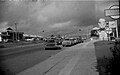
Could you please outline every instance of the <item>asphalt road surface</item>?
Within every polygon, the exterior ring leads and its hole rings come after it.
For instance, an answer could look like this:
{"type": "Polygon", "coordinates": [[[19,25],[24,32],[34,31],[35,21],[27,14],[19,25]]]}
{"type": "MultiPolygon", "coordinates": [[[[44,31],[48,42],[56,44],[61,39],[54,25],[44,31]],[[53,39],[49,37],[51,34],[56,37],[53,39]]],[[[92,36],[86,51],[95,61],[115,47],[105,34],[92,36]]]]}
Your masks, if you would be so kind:
{"type": "Polygon", "coordinates": [[[16,75],[99,75],[99,73],[96,68],[97,64],[97,60],[95,54],[94,42],[98,40],[93,40],[91,41],[90,41],[83,43],[70,47],[69,47],[53,56],[42,62],[38,64],[34,65],[34,66],[19,73],[16,75]]]}
{"type": "Polygon", "coordinates": [[[1,64],[2,62],[2,67],[3,67],[6,74],[4,75],[17,75],[15,74],[21,75],[92,75],[98,75],[98,73],[91,71],[90,67],[91,68],[94,68],[94,67],[96,64],[95,51],[94,53],[93,44],[94,40],[92,41],[86,41],[88,42],[78,44],[74,46],[65,48],[61,50],[44,50],[44,46],[40,45],[33,46],[26,48],[21,48],[23,52],[19,52],[19,49],[16,50],[18,50],[18,54],[17,52],[13,50],[12,54],[8,52],[7,54],[7,52],[3,54],[1,64]],[[90,74],[87,73],[86,71],[90,72],[90,74]],[[90,66],[92,65],[92,67],[90,66]],[[80,72],[81,70],[81,74],[80,72]],[[78,64],[79,63],[81,64],[78,64]]]}
{"type": "Polygon", "coordinates": [[[4,71],[5,75],[15,75],[20,72],[35,65],[36,64],[40,63],[53,55],[61,51],[62,50],[44,50],[44,45],[40,44],[33,46],[22,47],[14,48],[7,49],[2,51],[1,56],[0,55],[1,62],[0,67],[1,67],[0,69],[4,71]]]}

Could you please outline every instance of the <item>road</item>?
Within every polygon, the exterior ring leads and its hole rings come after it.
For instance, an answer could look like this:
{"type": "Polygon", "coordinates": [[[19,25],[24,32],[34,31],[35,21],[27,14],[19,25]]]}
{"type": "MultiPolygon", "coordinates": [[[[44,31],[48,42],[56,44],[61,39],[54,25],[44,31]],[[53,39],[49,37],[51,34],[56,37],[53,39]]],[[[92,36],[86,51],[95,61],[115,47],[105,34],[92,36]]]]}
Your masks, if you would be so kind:
{"type": "Polygon", "coordinates": [[[96,68],[97,64],[97,60],[96,59],[94,46],[93,43],[97,40],[93,40],[80,44],[70,47],[69,47],[53,56],[49,58],[43,62],[40,63],[35,65],[34,66],[19,73],[16,75],[99,75],[99,73],[98,73],[96,68]]]}
{"type": "Polygon", "coordinates": [[[38,44],[36,45],[32,45],[23,47],[11,48],[5,49],[1,49],[1,53],[2,52],[0,56],[1,62],[0,68],[1,66],[0,70],[1,69],[5,71],[5,75],[15,75],[20,72],[33,66],[36,64],[40,63],[53,55],[61,51],[62,50],[44,50],[44,45],[42,44],[38,44]]]}

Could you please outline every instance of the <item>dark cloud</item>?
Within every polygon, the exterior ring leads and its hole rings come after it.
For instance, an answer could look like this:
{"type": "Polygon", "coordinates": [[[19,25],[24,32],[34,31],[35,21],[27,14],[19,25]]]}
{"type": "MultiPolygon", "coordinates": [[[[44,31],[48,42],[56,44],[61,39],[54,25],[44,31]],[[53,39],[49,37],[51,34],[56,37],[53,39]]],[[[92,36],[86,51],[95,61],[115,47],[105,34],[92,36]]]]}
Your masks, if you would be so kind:
{"type": "Polygon", "coordinates": [[[49,32],[50,31],[55,30],[59,30],[63,28],[71,27],[71,28],[75,26],[79,27],[82,26],[87,26],[95,24],[97,24],[97,20],[99,20],[95,17],[97,16],[101,17],[101,14],[103,17],[103,10],[101,13],[100,9],[98,12],[98,9],[105,7],[105,5],[104,3],[102,7],[100,4],[105,2],[98,1],[100,2],[97,2],[97,0],[88,1],[78,0],[69,0],[71,1],[63,0],[29,0],[25,0],[23,1],[9,1],[1,2],[0,0],[0,23],[4,22],[8,22],[9,27],[10,26],[14,26],[14,22],[18,22],[19,24],[18,23],[19,30],[31,33],[38,33],[44,30],[49,32]],[[96,6],[98,7],[96,11],[96,6]]]}

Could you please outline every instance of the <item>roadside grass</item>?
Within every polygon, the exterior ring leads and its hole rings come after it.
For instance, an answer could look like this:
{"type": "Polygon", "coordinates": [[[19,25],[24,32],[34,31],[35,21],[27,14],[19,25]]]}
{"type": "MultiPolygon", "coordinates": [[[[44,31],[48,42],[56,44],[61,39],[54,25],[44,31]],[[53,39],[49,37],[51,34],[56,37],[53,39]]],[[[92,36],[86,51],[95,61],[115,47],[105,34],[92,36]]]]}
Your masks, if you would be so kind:
{"type": "Polygon", "coordinates": [[[22,41],[18,42],[14,42],[4,43],[0,43],[0,48],[7,48],[19,46],[29,45],[34,44],[43,43],[43,41],[31,41],[29,42],[25,41],[22,41]]]}
{"type": "Polygon", "coordinates": [[[97,68],[100,75],[119,75],[120,73],[119,71],[120,67],[120,42],[106,41],[99,41],[94,43],[95,47],[95,51],[97,59],[97,68]]]}

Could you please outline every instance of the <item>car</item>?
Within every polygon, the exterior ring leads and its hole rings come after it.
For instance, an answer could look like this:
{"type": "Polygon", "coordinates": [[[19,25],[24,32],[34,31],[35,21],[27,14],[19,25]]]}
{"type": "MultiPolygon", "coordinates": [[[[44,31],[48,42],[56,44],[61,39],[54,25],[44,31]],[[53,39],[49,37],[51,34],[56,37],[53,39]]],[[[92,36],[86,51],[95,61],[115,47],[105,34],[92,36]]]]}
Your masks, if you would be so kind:
{"type": "Polygon", "coordinates": [[[45,46],[45,50],[50,49],[50,50],[53,49],[61,49],[61,47],[57,45],[57,44],[54,39],[47,39],[45,46]]]}
{"type": "Polygon", "coordinates": [[[83,43],[84,41],[84,40],[80,35],[78,38],[78,43],[83,43]]]}
{"type": "Polygon", "coordinates": [[[75,44],[78,44],[78,39],[74,39],[75,44]]]}
{"type": "Polygon", "coordinates": [[[62,43],[63,48],[64,47],[73,45],[72,44],[72,41],[71,43],[70,39],[64,39],[62,43]]]}
{"type": "Polygon", "coordinates": [[[74,38],[70,38],[71,44],[71,45],[75,45],[76,43],[76,42],[74,38]]]}
{"type": "Polygon", "coordinates": [[[62,38],[56,38],[56,41],[57,45],[62,45],[62,40],[63,42],[62,38]]]}

